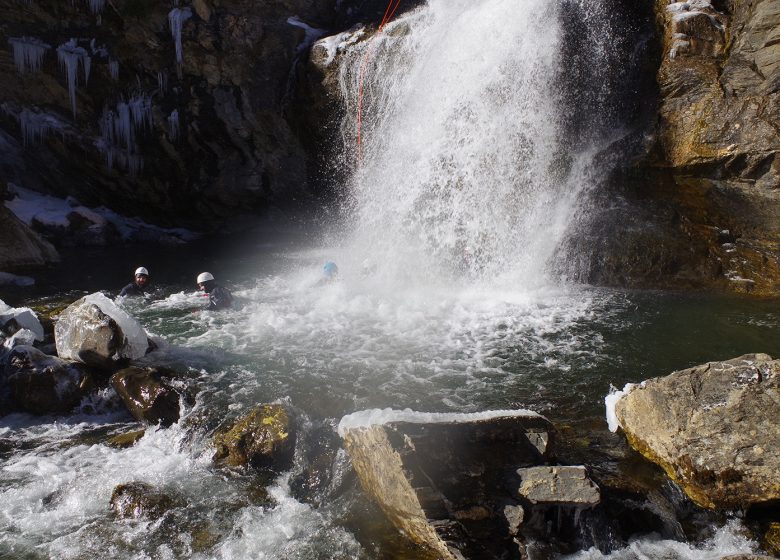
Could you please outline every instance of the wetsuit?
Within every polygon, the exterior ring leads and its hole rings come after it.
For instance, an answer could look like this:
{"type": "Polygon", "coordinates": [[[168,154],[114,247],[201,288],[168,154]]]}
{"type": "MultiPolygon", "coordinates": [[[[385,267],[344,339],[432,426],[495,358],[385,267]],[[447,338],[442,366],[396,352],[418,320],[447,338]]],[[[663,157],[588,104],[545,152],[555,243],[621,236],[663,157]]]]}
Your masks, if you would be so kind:
{"type": "Polygon", "coordinates": [[[229,290],[219,285],[214,285],[208,293],[209,295],[209,304],[207,308],[209,310],[215,310],[226,309],[232,307],[233,301],[233,297],[229,290]]]}
{"type": "Polygon", "coordinates": [[[135,282],[131,282],[122,289],[119,295],[124,297],[131,296],[140,296],[142,297],[146,295],[146,291],[135,283],[135,282]]]}

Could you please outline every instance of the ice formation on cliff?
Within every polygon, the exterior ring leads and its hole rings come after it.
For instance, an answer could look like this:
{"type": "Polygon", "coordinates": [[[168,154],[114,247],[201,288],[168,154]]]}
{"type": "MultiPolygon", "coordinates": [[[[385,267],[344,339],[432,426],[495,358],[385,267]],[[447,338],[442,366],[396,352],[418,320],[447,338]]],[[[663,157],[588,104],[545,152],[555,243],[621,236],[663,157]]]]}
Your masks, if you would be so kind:
{"type": "Polygon", "coordinates": [[[76,89],[78,85],[78,66],[80,61],[83,69],[85,86],[88,82],[91,66],[91,58],[85,49],[78,46],[78,39],[72,39],[57,48],[58,59],[61,67],[66,73],[70,100],[74,117],[76,114],[76,89]]]}
{"type": "Polygon", "coordinates": [[[14,61],[17,71],[21,74],[29,72],[36,72],[40,70],[44,54],[51,46],[38,39],[24,36],[26,37],[10,38],[8,41],[13,50],[14,61]]]}

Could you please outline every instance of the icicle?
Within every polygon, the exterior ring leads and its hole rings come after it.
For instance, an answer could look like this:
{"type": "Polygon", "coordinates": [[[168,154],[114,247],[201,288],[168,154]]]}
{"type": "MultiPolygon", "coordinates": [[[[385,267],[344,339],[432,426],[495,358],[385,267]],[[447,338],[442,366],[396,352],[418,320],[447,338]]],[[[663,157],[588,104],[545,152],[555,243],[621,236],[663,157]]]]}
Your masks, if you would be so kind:
{"type": "Polygon", "coordinates": [[[168,18],[171,31],[175,44],[176,60],[178,64],[182,64],[183,60],[182,45],[181,35],[183,23],[193,15],[190,7],[181,8],[175,7],[168,13],[168,18]]]}
{"type": "Polygon", "coordinates": [[[78,84],[78,66],[80,60],[81,62],[85,77],[85,85],[88,81],[91,65],[91,59],[84,48],[79,47],[75,38],[57,47],[58,58],[61,68],[65,70],[67,78],[70,99],[74,116],[76,115],[76,88],[78,84]]]}
{"type": "Polygon", "coordinates": [[[117,139],[124,139],[125,148],[129,150],[133,144],[133,131],[129,105],[125,103],[121,102],[117,104],[117,117],[115,120],[115,135],[117,139]]]}
{"type": "Polygon", "coordinates": [[[22,132],[23,140],[25,146],[36,141],[42,142],[51,128],[46,115],[41,115],[28,110],[29,109],[23,109],[18,116],[22,132]]]}
{"type": "Polygon", "coordinates": [[[157,74],[158,87],[161,93],[166,93],[168,86],[168,77],[166,71],[159,71],[157,74]]]}
{"type": "Polygon", "coordinates": [[[119,61],[111,59],[108,64],[110,77],[114,81],[119,81],[119,61]]]}
{"type": "Polygon", "coordinates": [[[89,0],[90,9],[93,14],[97,15],[101,13],[105,6],[105,0],[89,0]]]}
{"type": "Polygon", "coordinates": [[[22,37],[18,38],[9,38],[8,42],[12,46],[15,64],[17,71],[21,74],[28,72],[36,72],[40,70],[44,53],[52,47],[38,39],[30,37],[22,37]]]}
{"type": "Polygon", "coordinates": [[[172,142],[175,142],[178,138],[180,130],[180,127],[178,110],[174,109],[171,113],[167,118],[169,127],[169,137],[172,142]]]}
{"type": "Polygon", "coordinates": [[[147,127],[151,129],[153,124],[152,115],[151,100],[146,96],[142,94],[142,95],[131,98],[128,104],[129,105],[132,117],[134,129],[137,129],[147,127]]]}
{"type": "Polygon", "coordinates": [[[107,167],[111,168],[116,164],[125,168],[134,176],[143,169],[143,158],[138,152],[136,141],[137,131],[153,127],[153,116],[151,99],[145,94],[133,96],[128,102],[121,101],[116,104],[116,113],[106,108],[99,124],[102,136],[96,144],[97,148],[105,155],[107,167]]]}

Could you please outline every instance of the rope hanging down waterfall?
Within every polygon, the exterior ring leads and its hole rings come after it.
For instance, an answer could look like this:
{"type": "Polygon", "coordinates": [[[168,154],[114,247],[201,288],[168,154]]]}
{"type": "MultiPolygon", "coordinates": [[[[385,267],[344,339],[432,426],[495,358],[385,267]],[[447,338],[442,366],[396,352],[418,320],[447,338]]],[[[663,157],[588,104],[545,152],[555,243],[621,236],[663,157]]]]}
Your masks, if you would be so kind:
{"type": "Polygon", "coordinates": [[[375,40],[378,35],[382,33],[384,27],[392,18],[400,4],[401,0],[389,0],[386,10],[374,36],[372,39],[368,49],[365,54],[360,68],[358,94],[357,117],[357,142],[358,162],[362,162],[362,144],[361,140],[363,95],[364,87],[364,78],[366,69],[375,49],[376,42],[375,40]]]}

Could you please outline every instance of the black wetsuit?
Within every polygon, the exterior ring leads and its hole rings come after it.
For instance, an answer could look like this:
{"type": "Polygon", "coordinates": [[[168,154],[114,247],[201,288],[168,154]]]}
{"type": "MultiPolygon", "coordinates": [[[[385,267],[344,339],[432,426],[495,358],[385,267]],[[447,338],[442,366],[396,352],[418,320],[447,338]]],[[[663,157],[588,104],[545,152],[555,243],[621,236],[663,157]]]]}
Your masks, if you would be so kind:
{"type": "Polygon", "coordinates": [[[119,295],[124,297],[131,296],[140,296],[142,297],[146,295],[145,290],[134,282],[131,282],[122,289],[119,295]]]}
{"type": "Polygon", "coordinates": [[[209,304],[207,308],[209,310],[215,310],[226,309],[232,307],[233,301],[233,297],[229,290],[219,285],[214,285],[209,291],[209,304]]]}

